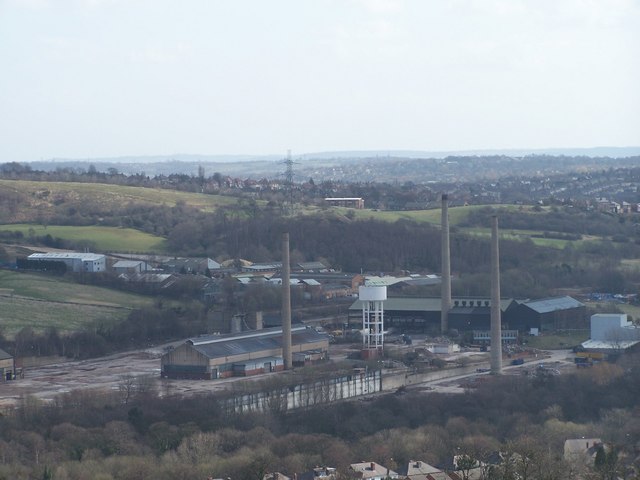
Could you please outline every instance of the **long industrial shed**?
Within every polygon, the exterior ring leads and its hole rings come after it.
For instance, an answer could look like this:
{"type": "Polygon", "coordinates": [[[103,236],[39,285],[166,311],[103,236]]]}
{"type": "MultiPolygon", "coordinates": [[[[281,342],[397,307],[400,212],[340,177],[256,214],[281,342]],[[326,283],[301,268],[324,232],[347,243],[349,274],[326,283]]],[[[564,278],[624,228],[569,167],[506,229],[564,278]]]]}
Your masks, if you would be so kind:
{"type": "MultiPolygon", "coordinates": [[[[161,376],[167,378],[215,379],[236,376],[245,376],[282,370],[284,368],[282,346],[282,329],[277,327],[234,334],[200,336],[189,339],[183,344],[163,355],[161,359],[161,376]]],[[[327,357],[329,342],[328,336],[318,332],[313,328],[300,326],[292,328],[292,352],[295,366],[321,360],[327,357]]]]}

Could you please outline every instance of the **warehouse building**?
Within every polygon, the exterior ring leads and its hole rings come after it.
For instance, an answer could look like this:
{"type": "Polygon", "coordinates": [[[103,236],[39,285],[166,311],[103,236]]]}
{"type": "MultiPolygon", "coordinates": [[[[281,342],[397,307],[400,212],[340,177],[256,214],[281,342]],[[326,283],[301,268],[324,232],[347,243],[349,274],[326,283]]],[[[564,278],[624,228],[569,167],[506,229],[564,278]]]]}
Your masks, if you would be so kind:
{"type": "Polygon", "coordinates": [[[26,258],[30,261],[50,261],[61,262],[66,265],[68,270],[75,272],[104,272],[106,269],[106,255],[90,253],[75,253],[77,252],[63,253],[54,252],[52,253],[33,253],[26,258]]]}
{"type": "MultiPolygon", "coordinates": [[[[572,328],[584,328],[586,309],[585,305],[569,296],[532,300],[501,299],[500,304],[502,328],[527,333],[572,328]]],[[[388,297],[384,304],[385,326],[399,328],[404,330],[427,331],[440,328],[441,306],[442,300],[438,297],[430,298],[408,297],[388,297]]],[[[449,328],[461,331],[490,331],[490,320],[491,300],[487,297],[453,297],[448,317],[449,328]]],[[[356,300],[349,309],[349,325],[362,323],[362,301],[356,300]]]]}
{"type": "MultiPolygon", "coordinates": [[[[441,310],[441,301],[440,297],[429,298],[407,297],[388,297],[384,304],[385,326],[409,330],[426,331],[440,328],[441,310]]],[[[452,307],[449,312],[449,328],[462,331],[481,330],[489,330],[490,322],[490,298],[481,297],[453,297],[452,302],[452,307]]],[[[503,323],[507,322],[518,305],[517,301],[510,299],[504,299],[500,301],[503,323]]],[[[349,324],[359,324],[362,320],[362,304],[361,300],[356,300],[349,309],[349,324]]]]}
{"type": "Polygon", "coordinates": [[[523,332],[533,333],[543,331],[553,331],[561,329],[568,329],[583,328],[586,320],[586,306],[582,303],[569,296],[564,296],[560,297],[553,297],[523,302],[518,307],[513,317],[509,322],[509,327],[523,332]]]}
{"type": "MultiPolygon", "coordinates": [[[[284,370],[282,346],[282,328],[276,327],[233,334],[217,335],[209,335],[188,339],[185,343],[163,355],[161,359],[161,377],[168,378],[215,379],[236,376],[245,376],[284,370]]],[[[327,358],[329,342],[327,336],[304,326],[292,327],[292,352],[294,360],[299,365],[327,358]]]]}

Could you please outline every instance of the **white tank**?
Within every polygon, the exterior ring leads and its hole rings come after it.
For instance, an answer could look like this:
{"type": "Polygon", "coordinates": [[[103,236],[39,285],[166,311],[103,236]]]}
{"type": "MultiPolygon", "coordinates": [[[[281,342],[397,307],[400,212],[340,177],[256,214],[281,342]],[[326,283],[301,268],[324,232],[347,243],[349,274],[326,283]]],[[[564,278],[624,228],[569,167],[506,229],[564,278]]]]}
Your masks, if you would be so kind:
{"type": "Polygon", "coordinates": [[[359,299],[363,301],[383,301],[387,299],[387,286],[359,286],[359,299]]]}
{"type": "MultiPolygon", "coordinates": [[[[387,286],[359,286],[359,297],[362,305],[363,343],[363,350],[382,350],[384,343],[384,311],[383,304],[387,297],[387,286]]],[[[369,353],[367,358],[371,358],[369,353]]]]}

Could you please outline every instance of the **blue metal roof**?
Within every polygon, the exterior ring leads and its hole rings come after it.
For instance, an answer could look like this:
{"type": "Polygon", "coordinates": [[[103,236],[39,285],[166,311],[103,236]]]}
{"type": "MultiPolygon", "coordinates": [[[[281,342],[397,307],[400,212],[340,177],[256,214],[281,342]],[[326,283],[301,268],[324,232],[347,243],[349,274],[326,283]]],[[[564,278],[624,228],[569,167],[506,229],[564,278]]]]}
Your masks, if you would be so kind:
{"type": "MultiPolygon", "coordinates": [[[[188,340],[187,343],[192,344],[194,349],[209,358],[215,358],[231,356],[273,349],[282,349],[282,328],[276,327],[255,331],[243,332],[239,334],[234,334],[200,337],[188,340]]],[[[300,345],[319,342],[328,339],[327,335],[319,333],[314,328],[302,327],[292,327],[292,345],[300,345]]]]}
{"type": "Polygon", "coordinates": [[[549,313],[555,311],[575,308],[584,307],[585,305],[569,296],[564,296],[562,297],[553,297],[547,298],[526,302],[525,301],[524,305],[538,313],[549,313]]]}

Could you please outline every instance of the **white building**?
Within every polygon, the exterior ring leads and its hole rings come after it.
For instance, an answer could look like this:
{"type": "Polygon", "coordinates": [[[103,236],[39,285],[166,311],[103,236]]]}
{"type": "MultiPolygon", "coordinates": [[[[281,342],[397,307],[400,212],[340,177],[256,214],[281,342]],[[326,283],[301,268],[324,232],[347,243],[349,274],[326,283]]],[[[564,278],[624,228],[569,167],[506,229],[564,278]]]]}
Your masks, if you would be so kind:
{"type": "Polygon", "coordinates": [[[451,354],[460,352],[460,347],[458,344],[444,343],[430,343],[425,346],[426,350],[434,354],[451,354]]]}
{"type": "Polygon", "coordinates": [[[66,253],[51,252],[49,253],[35,253],[28,256],[28,260],[33,261],[59,261],[65,263],[68,269],[74,272],[104,272],[106,269],[106,259],[105,255],[92,253],[74,253],[76,252],[66,253]]]}
{"type": "Polygon", "coordinates": [[[595,350],[624,350],[640,343],[640,328],[627,320],[627,314],[595,314],[591,316],[591,334],[590,339],[581,345],[586,349],[595,350]]]}

